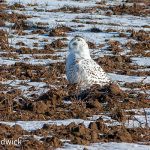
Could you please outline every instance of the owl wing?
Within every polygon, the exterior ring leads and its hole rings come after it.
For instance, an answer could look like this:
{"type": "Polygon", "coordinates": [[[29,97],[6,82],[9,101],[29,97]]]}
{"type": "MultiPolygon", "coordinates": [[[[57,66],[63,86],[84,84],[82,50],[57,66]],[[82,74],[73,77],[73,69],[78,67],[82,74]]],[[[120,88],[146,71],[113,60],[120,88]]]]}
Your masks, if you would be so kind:
{"type": "Polygon", "coordinates": [[[84,80],[88,82],[90,84],[99,84],[104,85],[109,83],[110,81],[110,80],[104,71],[94,60],[90,59],[83,59],[78,62],[79,70],[80,73],[78,74],[82,74],[82,80],[84,80]]]}

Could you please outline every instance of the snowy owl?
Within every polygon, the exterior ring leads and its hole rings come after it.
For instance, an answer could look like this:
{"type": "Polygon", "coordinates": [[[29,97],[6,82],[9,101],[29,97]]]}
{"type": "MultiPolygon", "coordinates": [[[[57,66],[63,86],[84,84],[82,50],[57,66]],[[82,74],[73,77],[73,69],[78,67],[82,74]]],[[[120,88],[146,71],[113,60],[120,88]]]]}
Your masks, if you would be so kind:
{"type": "Polygon", "coordinates": [[[90,87],[90,86],[94,84],[98,84],[102,87],[110,83],[110,79],[107,76],[103,69],[91,58],[89,49],[88,45],[84,39],[82,37],[76,36],[71,40],[69,44],[69,48],[66,60],[66,72],[67,80],[68,80],[70,84],[78,84],[81,88],[85,89],[90,87]]]}

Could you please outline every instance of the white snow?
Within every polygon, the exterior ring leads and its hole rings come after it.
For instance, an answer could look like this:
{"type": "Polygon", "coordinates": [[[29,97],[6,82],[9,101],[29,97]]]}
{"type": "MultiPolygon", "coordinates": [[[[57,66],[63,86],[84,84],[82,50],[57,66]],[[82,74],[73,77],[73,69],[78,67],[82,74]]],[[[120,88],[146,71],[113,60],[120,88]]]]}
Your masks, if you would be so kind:
{"type": "Polygon", "coordinates": [[[134,76],[122,75],[111,73],[109,73],[109,77],[110,76],[112,80],[122,82],[129,82],[130,83],[135,82],[138,83],[136,82],[150,83],[150,76],[144,77],[146,76],[134,76]]]}
{"type": "Polygon", "coordinates": [[[76,119],[67,119],[65,120],[56,120],[52,121],[54,120],[40,121],[22,121],[10,122],[0,121],[0,123],[12,126],[16,124],[21,126],[24,130],[30,131],[35,130],[42,128],[44,124],[48,124],[52,125],[55,124],[59,126],[62,125],[68,125],[72,122],[75,122],[76,124],[83,123],[86,125],[84,126],[88,126],[91,121],[90,120],[76,119]]]}
{"type": "Polygon", "coordinates": [[[94,3],[96,2],[91,0],[91,1],[92,2],[88,3],[85,1],[74,1],[72,0],[70,3],[70,0],[58,0],[54,1],[46,0],[40,1],[42,0],[23,0],[25,1],[21,0],[6,0],[10,3],[9,4],[19,3],[24,4],[30,4],[35,5],[46,6],[44,7],[50,6],[51,10],[52,8],[54,9],[55,7],[55,9],[65,6],[70,6],[74,7],[72,6],[81,7],[86,7],[93,6],[97,5],[94,3]]]}
{"type": "Polygon", "coordinates": [[[123,143],[125,142],[121,143],[110,142],[108,143],[98,143],[90,144],[90,146],[78,145],[65,143],[63,147],[64,148],[57,148],[57,150],[84,150],[82,149],[87,148],[89,150],[150,150],[150,146],[143,145],[130,143],[123,143]]]}
{"type": "MultiPolygon", "coordinates": [[[[20,3],[25,5],[25,9],[12,11],[20,14],[24,14],[34,16],[26,20],[27,24],[32,27],[37,27],[39,22],[43,22],[47,24],[43,26],[49,30],[59,25],[66,25],[71,27],[75,32],[68,33],[66,43],[74,36],[77,35],[83,36],[87,41],[91,41],[97,45],[104,44],[103,48],[96,49],[92,49],[91,52],[93,58],[102,56],[106,54],[112,54],[108,50],[108,46],[106,41],[110,40],[115,40],[120,42],[124,44],[132,40],[125,37],[118,37],[118,31],[124,32],[128,35],[131,34],[125,31],[130,30],[141,30],[150,31],[150,28],[142,27],[150,24],[150,17],[135,16],[129,15],[118,15],[106,16],[103,11],[96,11],[92,13],[84,13],[46,12],[49,10],[58,9],[62,7],[80,7],[78,8],[92,7],[96,6],[96,2],[100,0],[80,0],[82,1],[74,0],[54,0],[56,1],[48,0],[7,0],[8,4],[20,3]],[[89,30],[94,27],[98,28],[101,30],[113,29],[117,32],[105,32],[93,33],[89,30]],[[73,22],[74,19],[78,20],[78,22],[73,22]],[[86,23],[91,21],[91,24],[86,23]],[[33,4],[28,6],[27,4],[33,4]],[[37,8],[37,11],[33,10],[37,8]]],[[[35,56],[40,55],[49,55],[42,53],[38,54],[38,50],[40,51],[44,46],[45,44],[49,44],[53,41],[57,39],[57,37],[51,37],[45,34],[32,34],[31,31],[33,30],[24,30],[28,34],[24,36],[15,35],[13,30],[11,28],[14,24],[6,22],[7,27],[4,28],[0,27],[0,29],[6,29],[9,33],[9,44],[14,47],[18,49],[21,47],[15,44],[18,42],[22,41],[27,45],[24,47],[34,48],[33,44],[38,42],[39,46],[37,48],[37,54],[17,54],[18,58],[14,59],[5,57],[0,57],[0,65],[13,65],[17,62],[21,62],[34,65],[46,65],[60,61],[64,61],[66,53],[66,48],[62,50],[58,50],[54,55],[58,55],[62,56],[57,60],[45,59],[35,59],[34,55],[35,56]],[[43,38],[47,40],[46,42],[43,42],[43,38]]],[[[16,121],[12,122],[2,121],[0,123],[6,124],[12,126],[16,124],[20,125],[24,130],[30,131],[42,128],[44,124],[67,125],[74,121],[76,124],[83,123],[88,127],[89,123],[101,117],[107,122],[108,121],[107,125],[116,125],[120,123],[112,119],[105,114],[100,114],[95,116],[87,118],[89,120],[77,119],[56,120],[36,121],[16,121]]],[[[136,144],[130,143],[114,143],[111,142],[107,143],[96,143],[89,146],[77,145],[65,143],[64,147],[56,149],[59,150],[81,150],[85,147],[89,150],[150,150],[150,146],[136,144]]],[[[1,83],[3,84],[7,84],[21,90],[24,96],[30,96],[30,94],[38,94],[45,93],[48,89],[45,82],[32,82],[25,80],[9,80],[1,83]],[[27,90],[31,87],[35,87],[35,91],[31,91],[31,93],[27,90]]],[[[146,118],[143,114],[143,109],[139,114],[135,109],[136,114],[132,119],[125,123],[126,127],[132,128],[141,126],[145,126],[146,120],[147,119],[148,126],[150,126],[150,109],[146,109],[146,118]]],[[[109,76],[114,80],[122,83],[129,82],[137,82],[150,83],[150,75],[146,78],[143,76],[134,76],[122,75],[114,73],[109,73],[109,76]]],[[[136,70],[138,71],[145,70],[149,70],[150,62],[150,57],[133,57],[132,60],[133,63],[145,68],[136,70]]],[[[107,0],[107,5],[117,5],[123,2],[121,0],[107,0]]],[[[7,51],[2,50],[0,54],[7,53],[7,51]]],[[[126,49],[120,54],[126,54],[127,49],[126,49]]],[[[72,102],[65,101],[66,105],[72,102]]],[[[11,13],[12,9],[7,12],[11,13]]],[[[136,42],[136,39],[131,41],[136,42]]]]}
{"type": "Polygon", "coordinates": [[[150,68],[150,57],[133,57],[135,58],[131,58],[135,64],[136,64],[140,66],[149,66],[150,68]]]}
{"type": "MultiPolygon", "coordinates": [[[[5,124],[12,126],[16,124],[21,126],[24,130],[30,131],[35,130],[42,128],[44,124],[48,124],[51,125],[55,124],[59,126],[62,125],[68,125],[72,122],[76,123],[77,124],[82,123],[87,127],[89,126],[90,122],[92,122],[96,120],[100,117],[102,117],[104,121],[108,121],[112,123],[105,123],[109,126],[119,125],[120,123],[112,119],[106,115],[100,114],[102,115],[94,115],[93,117],[89,117],[88,120],[78,119],[71,119],[59,120],[55,120],[39,121],[16,121],[14,122],[0,121],[0,123],[5,124]]],[[[136,127],[145,126],[146,122],[146,120],[145,115],[139,114],[135,115],[134,114],[134,118],[136,118],[136,121],[135,119],[127,121],[125,124],[127,127],[131,128],[136,127]]],[[[145,109],[147,120],[148,126],[150,126],[150,109],[148,108],[146,109],[145,109]]],[[[144,113],[142,109],[133,109],[135,110],[130,110],[132,111],[144,113]]],[[[129,109],[128,111],[130,111],[129,109]]]]}

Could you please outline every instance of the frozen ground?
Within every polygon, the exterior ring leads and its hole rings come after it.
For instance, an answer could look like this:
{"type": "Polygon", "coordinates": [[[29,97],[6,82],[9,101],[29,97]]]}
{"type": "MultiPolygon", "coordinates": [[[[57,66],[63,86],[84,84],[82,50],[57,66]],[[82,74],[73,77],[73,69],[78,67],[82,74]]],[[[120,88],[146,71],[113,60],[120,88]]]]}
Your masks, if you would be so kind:
{"type": "MultiPolygon", "coordinates": [[[[31,29],[23,31],[28,35],[22,35],[14,34],[14,30],[10,28],[14,25],[6,22],[5,30],[9,31],[9,44],[17,49],[22,49],[22,46],[16,45],[16,43],[24,41],[25,47],[36,48],[36,52],[33,54],[20,54],[17,52],[13,53],[17,55],[17,58],[7,57],[2,56],[10,52],[3,50],[0,53],[0,64],[4,66],[10,66],[16,63],[23,63],[32,65],[47,66],[52,63],[61,62],[65,61],[67,47],[60,49],[56,48],[54,54],[46,54],[41,52],[39,53],[46,43],[48,44],[59,38],[64,38],[62,37],[50,37],[47,33],[43,34],[32,34],[32,29],[39,29],[38,22],[46,23],[42,27],[48,31],[53,28],[59,25],[65,25],[71,27],[74,31],[67,34],[65,43],[67,44],[71,38],[77,35],[83,36],[86,40],[92,42],[97,46],[103,44],[101,48],[95,48],[91,49],[91,54],[93,58],[103,57],[105,55],[113,55],[113,53],[108,50],[108,45],[107,41],[111,39],[120,42],[121,44],[125,44],[130,41],[136,44],[137,40],[135,39],[130,39],[126,37],[119,37],[119,31],[126,33],[127,36],[131,34],[127,31],[130,30],[140,31],[138,30],[150,31],[149,25],[150,23],[150,16],[134,16],[130,14],[120,15],[114,15],[110,16],[106,15],[104,10],[98,11],[94,10],[90,12],[85,12],[81,13],[71,12],[53,11],[51,10],[59,9],[63,7],[79,7],[80,9],[89,8],[94,8],[97,4],[98,0],[93,0],[89,1],[85,0],[81,1],[63,0],[56,0],[53,2],[49,0],[23,0],[7,0],[7,3],[11,5],[18,2],[26,6],[22,10],[22,8],[15,10],[6,10],[10,13],[16,12],[17,13],[32,16],[25,21],[31,29]],[[39,59],[35,56],[45,56],[43,55],[56,56],[60,56],[55,59],[49,58],[41,58],[39,59]],[[101,30],[100,32],[91,32],[92,27],[101,30]],[[38,47],[34,47],[34,43],[38,43],[38,47]],[[111,28],[112,32],[105,32],[111,28]],[[43,43],[43,38],[45,40],[43,43]]],[[[1,84],[6,85],[11,89],[13,88],[21,90],[23,96],[29,97],[33,94],[41,95],[41,93],[45,93],[48,89],[48,84],[42,78],[40,82],[39,81],[23,80],[16,79],[10,80],[2,79],[1,84]],[[28,90],[32,88],[30,87],[34,87],[34,90],[28,90]]],[[[90,150],[150,150],[150,146],[127,143],[96,143],[89,146],[75,145],[66,143],[62,148],[58,148],[57,150],[81,150],[85,147],[90,150]]],[[[94,120],[94,118],[89,118],[89,120],[77,119],[60,120],[34,121],[23,121],[9,122],[1,121],[1,123],[6,124],[11,126],[16,124],[20,125],[24,129],[30,131],[42,128],[44,124],[68,125],[69,123],[74,122],[78,124],[83,122],[87,127],[90,122],[94,120]]],[[[113,81],[117,81],[120,83],[139,83],[150,84],[150,76],[146,76],[124,75],[117,73],[119,72],[108,72],[113,81]]],[[[135,64],[140,68],[135,71],[145,70],[149,70],[150,66],[150,57],[139,56],[135,56],[131,58],[133,64],[135,64]]],[[[129,121],[124,124],[131,128],[139,126],[144,126],[146,122],[144,114],[136,114],[134,119],[129,121]]],[[[121,0],[112,2],[108,0],[106,5],[116,5],[123,2],[121,0]]],[[[148,109],[146,110],[147,116],[147,121],[149,127],[150,125],[150,110],[148,109]]],[[[120,54],[125,54],[131,50],[123,46],[123,52],[120,54]]],[[[112,120],[111,125],[119,123],[112,120]]],[[[111,118],[107,118],[107,116],[103,116],[106,120],[111,118]]],[[[0,29],[4,29],[1,26],[0,29]]],[[[0,92],[6,92],[5,90],[0,92]]]]}
{"type": "MultiPolygon", "coordinates": [[[[35,0],[31,1],[29,0],[25,1],[11,0],[6,1],[11,4],[18,2],[22,4],[29,4],[25,9],[20,8],[20,10],[13,10],[15,12],[22,14],[30,15],[35,17],[28,18],[26,22],[30,25],[36,27],[38,22],[43,22],[47,24],[45,27],[49,29],[53,28],[58,25],[66,25],[72,27],[75,31],[67,34],[67,43],[72,37],[76,35],[80,35],[89,41],[94,42],[96,45],[103,44],[105,45],[100,49],[91,49],[91,54],[93,58],[96,58],[103,55],[110,54],[110,51],[107,51],[108,47],[105,41],[110,39],[118,41],[124,44],[132,40],[127,38],[122,37],[118,37],[118,32],[99,32],[101,33],[90,32],[91,28],[95,27],[103,31],[105,31],[109,29],[120,30],[124,31],[132,29],[137,30],[146,30],[150,31],[150,28],[142,27],[150,24],[149,23],[150,17],[146,17],[127,15],[120,16],[118,15],[109,16],[103,15],[103,10],[102,12],[82,13],[76,13],[54,12],[47,12],[47,10],[52,10],[66,6],[83,8],[90,7],[94,7],[96,2],[96,1],[81,1],[70,1],[69,6],[67,1],[59,1],[51,2],[46,0],[42,1],[35,0]],[[78,20],[78,22],[73,22],[73,20],[78,20]],[[39,12],[34,10],[39,9],[39,12]],[[41,8],[45,8],[42,11],[41,8]],[[87,22],[91,22],[88,25],[87,22]]],[[[56,37],[50,37],[46,34],[31,34],[31,30],[24,30],[27,35],[23,36],[15,35],[13,30],[10,30],[11,26],[12,25],[8,24],[9,36],[9,41],[10,45],[19,48],[20,46],[15,44],[21,41],[25,42],[26,45],[23,47],[35,48],[33,43],[38,43],[37,49],[42,48],[46,43],[50,43],[56,39],[56,37]],[[47,40],[47,42],[42,42],[43,38],[47,40]]],[[[18,58],[17,59],[5,57],[0,57],[0,63],[3,65],[12,65],[17,62],[21,62],[34,65],[46,65],[50,63],[54,63],[58,61],[64,61],[66,53],[66,47],[65,49],[57,50],[55,55],[61,56],[54,60],[52,59],[38,59],[34,57],[38,54],[34,54],[30,55],[26,54],[20,54],[16,53],[18,58]]],[[[124,82],[128,81],[129,82],[139,82],[144,77],[125,76],[112,74],[111,76],[113,80],[118,80],[124,82]]],[[[134,63],[145,68],[149,68],[150,66],[149,61],[150,63],[150,57],[136,57],[132,58],[133,63],[134,63]]],[[[125,53],[130,50],[127,50],[124,46],[124,52],[120,53],[125,53]]],[[[145,82],[149,82],[149,77],[148,77],[145,82]]],[[[116,4],[115,0],[111,5],[116,4]]],[[[1,54],[5,53],[5,51],[2,51],[1,54]]],[[[108,6],[110,1],[109,0],[107,4],[108,6]]],[[[9,9],[10,14],[12,10],[9,9]]],[[[46,54],[40,54],[42,56],[46,54]]],[[[116,1],[121,2],[122,1],[116,1]]]]}
{"type": "MultiPolygon", "coordinates": [[[[118,125],[120,125],[120,123],[114,120],[107,116],[101,115],[96,115],[98,116],[89,117],[89,120],[77,119],[73,119],[59,120],[55,120],[39,121],[24,121],[8,122],[0,122],[1,123],[6,124],[11,126],[15,125],[19,125],[25,130],[30,131],[40,129],[42,128],[44,124],[48,124],[51,125],[56,124],[57,126],[64,125],[68,125],[72,122],[75,122],[77,124],[82,123],[87,127],[89,126],[90,122],[92,122],[99,118],[100,117],[102,117],[104,121],[109,121],[111,122],[107,124],[111,126],[118,125]]],[[[133,116],[131,117],[135,119],[128,120],[124,125],[130,128],[139,127],[143,126],[144,128],[146,124],[146,121],[145,116],[142,115],[143,111],[144,110],[140,110],[136,109],[138,110],[133,110],[139,114],[133,116]]],[[[145,109],[147,119],[147,123],[149,127],[150,125],[150,109],[145,109]]]]}
{"type": "Polygon", "coordinates": [[[90,146],[86,146],[76,145],[68,144],[66,143],[63,148],[59,148],[56,150],[71,150],[69,149],[74,150],[84,150],[82,149],[87,148],[89,150],[150,150],[150,147],[145,145],[134,144],[128,143],[99,143],[91,144],[90,146]]]}

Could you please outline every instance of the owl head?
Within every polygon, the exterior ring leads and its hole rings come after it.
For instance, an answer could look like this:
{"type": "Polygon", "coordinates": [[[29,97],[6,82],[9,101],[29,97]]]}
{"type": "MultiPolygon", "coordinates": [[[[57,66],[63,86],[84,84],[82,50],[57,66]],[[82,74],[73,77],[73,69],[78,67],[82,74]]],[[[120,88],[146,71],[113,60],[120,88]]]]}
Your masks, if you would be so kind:
{"type": "Polygon", "coordinates": [[[88,45],[85,40],[85,39],[79,36],[74,37],[70,42],[69,45],[69,52],[74,53],[77,58],[79,58],[90,59],[91,57],[90,58],[90,53],[88,45]]]}

